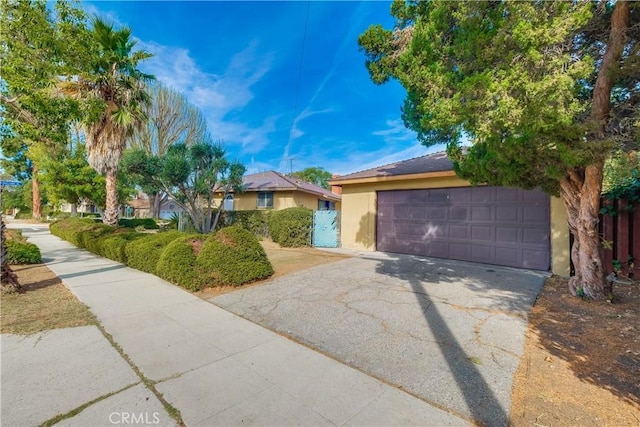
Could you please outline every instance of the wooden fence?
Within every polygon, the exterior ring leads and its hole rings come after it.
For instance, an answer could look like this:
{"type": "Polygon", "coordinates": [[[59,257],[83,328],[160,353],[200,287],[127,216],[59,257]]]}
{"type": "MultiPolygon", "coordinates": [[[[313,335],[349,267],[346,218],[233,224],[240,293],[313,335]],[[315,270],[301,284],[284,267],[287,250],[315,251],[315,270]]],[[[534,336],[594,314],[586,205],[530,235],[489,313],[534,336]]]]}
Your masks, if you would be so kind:
{"type": "Polygon", "coordinates": [[[634,210],[629,210],[627,201],[622,199],[612,200],[602,199],[601,206],[614,209],[615,215],[605,214],[600,214],[599,228],[602,244],[602,251],[604,267],[607,274],[621,266],[621,274],[640,280],[640,206],[635,206],[634,210]]]}

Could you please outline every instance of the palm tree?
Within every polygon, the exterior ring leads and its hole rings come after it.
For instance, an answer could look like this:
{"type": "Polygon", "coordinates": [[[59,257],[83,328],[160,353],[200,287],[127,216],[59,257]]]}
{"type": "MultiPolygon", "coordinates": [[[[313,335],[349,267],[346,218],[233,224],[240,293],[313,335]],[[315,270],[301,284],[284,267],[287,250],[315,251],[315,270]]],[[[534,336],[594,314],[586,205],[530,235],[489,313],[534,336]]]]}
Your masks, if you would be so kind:
{"type": "Polygon", "coordinates": [[[85,124],[86,130],[86,146],[89,164],[106,178],[106,200],[103,218],[104,223],[115,226],[118,222],[119,207],[116,187],[118,167],[128,137],[145,122],[146,118],[143,107],[151,100],[144,87],[144,83],[153,79],[153,76],[143,73],[137,68],[139,63],[153,55],[144,51],[132,51],[137,41],[131,40],[131,30],[126,27],[116,30],[110,25],[95,17],[92,33],[95,51],[88,72],[82,75],[75,81],[67,84],[67,90],[87,98],[90,106],[85,124]]]}

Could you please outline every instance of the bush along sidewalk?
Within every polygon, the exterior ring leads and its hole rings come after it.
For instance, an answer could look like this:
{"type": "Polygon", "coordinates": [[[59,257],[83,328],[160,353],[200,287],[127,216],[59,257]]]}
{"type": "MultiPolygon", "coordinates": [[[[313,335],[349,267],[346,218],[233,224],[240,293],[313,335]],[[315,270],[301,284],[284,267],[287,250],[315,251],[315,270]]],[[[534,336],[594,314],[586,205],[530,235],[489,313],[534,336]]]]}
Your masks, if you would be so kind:
{"type": "Polygon", "coordinates": [[[125,228],[115,228],[84,219],[70,218],[51,223],[50,228],[52,234],[99,255],[125,264],[129,266],[158,276],[191,291],[197,291],[207,286],[231,285],[236,286],[268,277],[273,274],[273,268],[257,238],[253,233],[239,226],[227,227],[209,235],[169,231],[152,234],[141,233],[125,228]]]}
{"type": "Polygon", "coordinates": [[[27,241],[22,235],[21,230],[7,230],[6,236],[6,247],[7,251],[6,255],[8,264],[12,265],[21,264],[37,264],[41,263],[41,254],[39,249],[36,245],[27,242],[27,241]]]}

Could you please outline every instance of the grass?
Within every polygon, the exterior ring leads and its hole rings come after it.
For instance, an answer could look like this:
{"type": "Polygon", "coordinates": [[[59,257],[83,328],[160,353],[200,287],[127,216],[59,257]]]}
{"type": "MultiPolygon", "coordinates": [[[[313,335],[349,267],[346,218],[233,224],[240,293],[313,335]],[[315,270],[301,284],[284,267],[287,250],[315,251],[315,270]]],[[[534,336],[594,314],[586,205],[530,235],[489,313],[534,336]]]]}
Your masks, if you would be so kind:
{"type": "Polygon", "coordinates": [[[3,294],[0,298],[0,332],[22,335],[28,335],[52,329],[90,325],[98,323],[93,314],[80,302],[76,298],[45,265],[41,265],[13,266],[13,268],[26,292],[22,293],[3,294]]]}

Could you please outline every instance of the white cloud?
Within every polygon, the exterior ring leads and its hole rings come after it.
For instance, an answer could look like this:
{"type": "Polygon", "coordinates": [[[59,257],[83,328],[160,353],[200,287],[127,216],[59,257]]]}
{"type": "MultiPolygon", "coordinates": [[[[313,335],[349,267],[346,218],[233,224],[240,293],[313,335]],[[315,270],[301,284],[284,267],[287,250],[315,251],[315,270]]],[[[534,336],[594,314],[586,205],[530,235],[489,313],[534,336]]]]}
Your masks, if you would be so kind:
{"type": "Polygon", "coordinates": [[[406,128],[403,123],[400,119],[396,119],[392,120],[387,120],[386,125],[387,123],[388,128],[372,132],[373,135],[382,137],[387,144],[396,144],[400,142],[405,142],[415,140],[417,135],[415,132],[406,128]]]}
{"type": "Polygon", "coordinates": [[[252,87],[270,70],[272,59],[271,54],[256,54],[257,46],[255,42],[233,56],[223,73],[217,74],[204,71],[192,57],[187,49],[163,45],[153,42],[140,42],[138,47],[155,54],[141,66],[144,71],[154,75],[158,81],[184,94],[190,102],[201,109],[207,120],[210,132],[215,139],[221,139],[228,143],[241,143],[244,153],[257,153],[268,144],[268,133],[275,131],[275,117],[266,118],[258,127],[229,119],[228,115],[247,106],[254,97],[252,87]]]}

